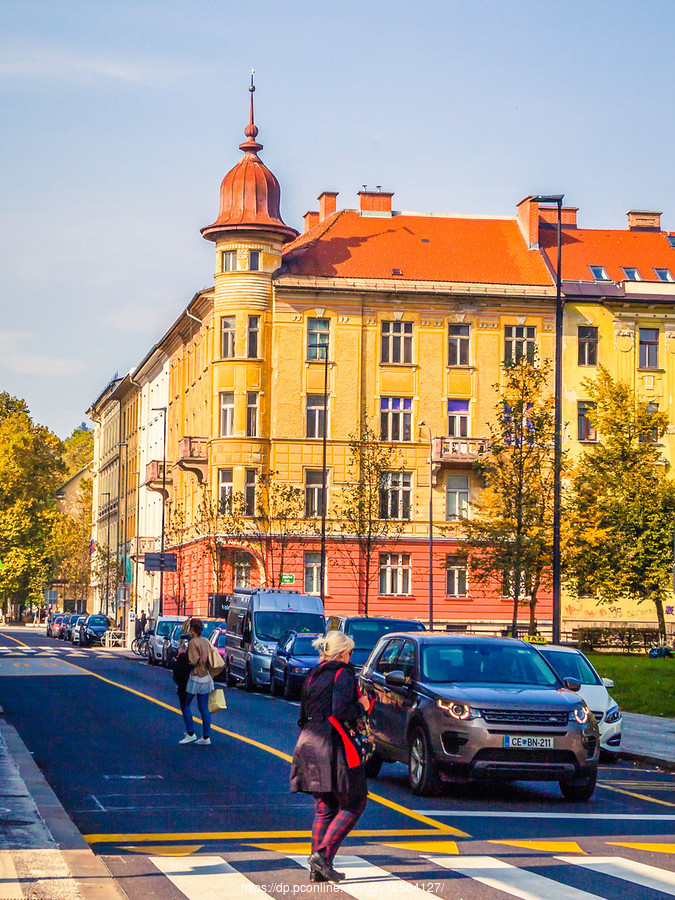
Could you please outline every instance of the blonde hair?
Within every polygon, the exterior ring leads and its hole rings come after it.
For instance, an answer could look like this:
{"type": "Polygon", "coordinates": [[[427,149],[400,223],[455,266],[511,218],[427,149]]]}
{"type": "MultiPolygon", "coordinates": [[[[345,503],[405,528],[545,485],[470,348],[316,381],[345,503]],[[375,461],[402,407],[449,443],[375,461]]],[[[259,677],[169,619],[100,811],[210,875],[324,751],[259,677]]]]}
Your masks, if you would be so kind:
{"type": "Polygon", "coordinates": [[[338,631],[329,631],[326,635],[320,636],[314,640],[313,645],[319,651],[320,657],[320,662],[336,660],[340,656],[346,651],[351,652],[354,648],[355,644],[353,639],[342,632],[338,631]]]}

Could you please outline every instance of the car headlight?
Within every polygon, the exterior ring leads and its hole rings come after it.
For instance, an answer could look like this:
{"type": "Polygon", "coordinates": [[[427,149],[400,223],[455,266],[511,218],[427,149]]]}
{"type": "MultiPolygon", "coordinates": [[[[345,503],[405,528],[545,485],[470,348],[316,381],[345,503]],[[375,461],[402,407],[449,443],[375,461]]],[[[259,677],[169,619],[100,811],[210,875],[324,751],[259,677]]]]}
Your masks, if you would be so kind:
{"type": "Polygon", "coordinates": [[[298,674],[303,674],[309,671],[310,670],[306,667],[298,666],[290,666],[289,668],[291,673],[298,674]]]}
{"type": "Polygon", "coordinates": [[[437,703],[438,707],[445,713],[458,720],[467,720],[476,717],[477,713],[466,704],[453,701],[446,701],[438,698],[437,703]]]}
{"type": "Polygon", "coordinates": [[[252,645],[252,649],[254,653],[263,655],[272,656],[275,650],[268,648],[267,645],[259,641],[254,641],[252,645]]]}
{"type": "Polygon", "coordinates": [[[618,721],[622,718],[621,712],[618,707],[618,705],[613,705],[608,711],[605,717],[605,723],[613,723],[618,721]]]}
{"type": "Polygon", "coordinates": [[[575,706],[572,713],[574,718],[577,723],[583,725],[587,723],[589,719],[590,712],[587,706],[583,705],[575,706]]]}

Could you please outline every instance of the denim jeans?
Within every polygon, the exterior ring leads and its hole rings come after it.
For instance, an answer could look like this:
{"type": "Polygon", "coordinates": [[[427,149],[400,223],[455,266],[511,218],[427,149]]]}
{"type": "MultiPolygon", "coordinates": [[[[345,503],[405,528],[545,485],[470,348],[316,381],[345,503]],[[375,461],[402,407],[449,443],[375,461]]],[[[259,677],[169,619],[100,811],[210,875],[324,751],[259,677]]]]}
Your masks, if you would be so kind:
{"type": "Polygon", "coordinates": [[[194,724],[191,709],[191,704],[195,696],[197,697],[197,702],[203,725],[203,737],[207,739],[210,735],[211,715],[208,708],[209,693],[196,694],[186,693],[186,702],[182,709],[185,725],[188,733],[194,733],[194,724]]]}

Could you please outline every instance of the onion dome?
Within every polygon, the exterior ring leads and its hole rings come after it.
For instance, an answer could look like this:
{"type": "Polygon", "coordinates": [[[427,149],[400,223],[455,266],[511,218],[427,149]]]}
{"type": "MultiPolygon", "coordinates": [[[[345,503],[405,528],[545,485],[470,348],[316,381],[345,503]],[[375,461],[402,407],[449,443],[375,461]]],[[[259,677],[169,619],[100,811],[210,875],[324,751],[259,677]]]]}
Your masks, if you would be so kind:
{"type": "Polygon", "coordinates": [[[258,153],[264,146],[257,141],[258,129],[254,122],[253,93],[255,89],[252,75],[250,89],[250,120],[244,131],[246,139],[239,147],[245,155],[222,181],[220,192],[220,208],[218,216],[214,223],[201,229],[201,234],[208,240],[216,241],[226,234],[237,231],[260,231],[273,232],[281,237],[284,242],[292,240],[299,235],[297,231],[284,223],[280,214],[281,189],[275,176],[259,158],[258,153]]]}

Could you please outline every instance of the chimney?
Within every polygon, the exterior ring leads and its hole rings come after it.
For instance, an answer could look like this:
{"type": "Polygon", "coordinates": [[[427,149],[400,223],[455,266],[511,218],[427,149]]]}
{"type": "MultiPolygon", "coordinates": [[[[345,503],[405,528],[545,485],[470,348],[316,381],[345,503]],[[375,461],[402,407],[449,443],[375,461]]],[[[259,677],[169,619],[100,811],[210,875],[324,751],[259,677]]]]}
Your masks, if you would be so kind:
{"type": "Polygon", "coordinates": [[[361,214],[365,214],[391,216],[392,212],[392,202],[393,192],[383,192],[379,186],[376,191],[363,190],[358,193],[360,203],[359,210],[361,214]]]}
{"type": "Polygon", "coordinates": [[[303,232],[306,233],[318,224],[320,220],[320,213],[317,211],[309,211],[305,213],[303,219],[304,223],[304,227],[303,232]]]}
{"type": "MultiPolygon", "coordinates": [[[[553,227],[557,227],[557,207],[551,207],[539,206],[539,221],[541,225],[553,227]]],[[[563,206],[561,212],[561,223],[564,228],[577,228],[577,218],[578,208],[563,206]]]]}
{"type": "Polygon", "coordinates": [[[661,231],[661,212],[638,210],[632,210],[627,212],[628,224],[628,229],[632,231],[661,231]]]}
{"type": "Polygon", "coordinates": [[[323,191],[318,197],[319,203],[319,221],[322,221],[336,211],[338,192],[323,191]]]}
{"type": "Polygon", "coordinates": [[[539,245],[539,206],[538,202],[532,199],[532,195],[521,200],[517,207],[517,221],[521,231],[529,249],[538,249],[539,245]]]}

